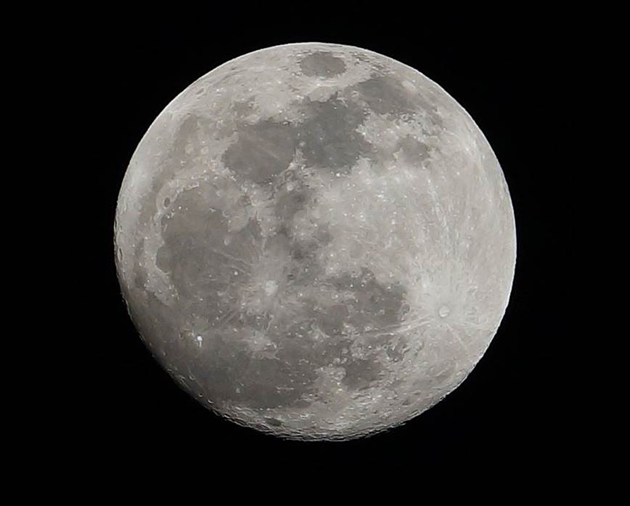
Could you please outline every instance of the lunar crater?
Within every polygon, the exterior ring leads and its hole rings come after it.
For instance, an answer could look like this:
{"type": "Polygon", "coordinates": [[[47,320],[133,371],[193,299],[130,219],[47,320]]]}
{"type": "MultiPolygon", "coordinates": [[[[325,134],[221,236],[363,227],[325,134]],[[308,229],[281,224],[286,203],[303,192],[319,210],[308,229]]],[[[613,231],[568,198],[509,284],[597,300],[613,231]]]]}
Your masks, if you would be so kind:
{"type": "Polygon", "coordinates": [[[335,56],[331,53],[322,51],[312,53],[302,58],[299,62],[300,69],[304,75],[311,77],[318,77],[327,78],[339,75],[345,72],[346,66],[343,59],[335,56]]]}

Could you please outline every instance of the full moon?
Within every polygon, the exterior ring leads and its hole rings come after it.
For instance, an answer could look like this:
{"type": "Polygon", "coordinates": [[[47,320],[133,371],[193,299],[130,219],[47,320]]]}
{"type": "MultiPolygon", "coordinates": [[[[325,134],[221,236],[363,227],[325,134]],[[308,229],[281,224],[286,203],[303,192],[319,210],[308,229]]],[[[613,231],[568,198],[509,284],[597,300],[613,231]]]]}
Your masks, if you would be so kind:
{"type": "Polygon", "coordinates": [[[430,408],[460,385],[482,357],[498,329],[510,297],[516,258],[515,219],[504,174],[486,138],[465,110],[437,84],[409,66],[371,51],[338,44],[298,43],[262,49],[226,62],[188,86],[155,119],[135,150],[120,189],[114,229],[117,275],[133,322],[152,354],[181,386],[206,407],[236,423],[288,439],[313,440],[345,440],[373,434],[400,425],[430,408]]]}

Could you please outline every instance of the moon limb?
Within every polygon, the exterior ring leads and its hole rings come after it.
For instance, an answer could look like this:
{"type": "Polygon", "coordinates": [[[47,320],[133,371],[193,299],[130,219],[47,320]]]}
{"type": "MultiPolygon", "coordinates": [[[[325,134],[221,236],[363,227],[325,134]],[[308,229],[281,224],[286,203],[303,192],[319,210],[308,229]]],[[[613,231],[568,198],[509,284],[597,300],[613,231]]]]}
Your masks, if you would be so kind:
{"type": "Polygon", "coordinates": [[[133,320],[153,354],[185,388],[218,413],[244,425],[292,439],[346,439],[370,434],[401,424],[429,408],[462,383],[488,347],[507,306],[514,271],[516,238],[513,213],[504,176],[489,144],[468,114],[442,89],[415,70],[380,54],[347,46],[307,43],[266,48],[230,61],[197,80],[169,104],[150,127],[133,156],[121,187],[115,225],[118,276],[133,320]]]}

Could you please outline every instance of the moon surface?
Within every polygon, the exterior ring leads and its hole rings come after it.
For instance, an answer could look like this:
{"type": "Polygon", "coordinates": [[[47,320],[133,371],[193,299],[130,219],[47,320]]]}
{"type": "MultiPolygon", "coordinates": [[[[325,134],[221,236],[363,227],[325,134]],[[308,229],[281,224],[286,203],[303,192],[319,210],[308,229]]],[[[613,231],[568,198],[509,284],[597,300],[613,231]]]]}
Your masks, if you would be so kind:
{"type": "Polygon", "coordinates": [[[486,351],[506,310],[515,270],[516,236],[513,209],[503,172],[486,138],[463,108],[439,86],[409,66],[371,51],[337,44],[299,43],[258,50],[225,63],[191,84],[160,113],[140,142],[130,162],[120,190],[115,223],[116,266],[122,292],[134,324],[153,355],[188,392],[213,411],[237,423],[288,439],[343,440],[369,435],[402,424],[436,404],[463,381],[486,351]]]}

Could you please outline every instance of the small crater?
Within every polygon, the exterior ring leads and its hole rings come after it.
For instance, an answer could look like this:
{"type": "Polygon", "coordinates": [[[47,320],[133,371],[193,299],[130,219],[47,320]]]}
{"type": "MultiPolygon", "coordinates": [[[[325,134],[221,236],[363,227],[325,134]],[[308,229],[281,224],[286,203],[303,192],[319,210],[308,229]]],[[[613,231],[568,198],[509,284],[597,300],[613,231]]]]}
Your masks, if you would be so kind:
{"type": "Polygon", "coordinates": [[[443,305],[439,308],[438,313],[441,318],[446,318],[450,313],[450,309],[447,305],[443,305]]]}
{"type": "Polygon", "coordinates": [[[315,52],[317,53],[310,54],[301,59],[299,63],[300,68],[303,74],[310,77],[318,77],[329,78],[343,74],[346,70],[346,66],[343,60],[328,52],[315,52]]]}
{"type": "Polygon", "coordinates": [[[163,202],[164,207],[168,207],[169,206],[171,202],[170,198],[166,197],[163,202]]]}
{"type": "Polygon", "coordinates": [[[282,426],[282,422],[280,420],[273,418],[265,418],[265,422],[270,425],[274,427],[278,427],[282,426]]]}

